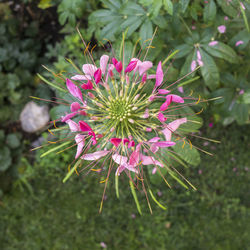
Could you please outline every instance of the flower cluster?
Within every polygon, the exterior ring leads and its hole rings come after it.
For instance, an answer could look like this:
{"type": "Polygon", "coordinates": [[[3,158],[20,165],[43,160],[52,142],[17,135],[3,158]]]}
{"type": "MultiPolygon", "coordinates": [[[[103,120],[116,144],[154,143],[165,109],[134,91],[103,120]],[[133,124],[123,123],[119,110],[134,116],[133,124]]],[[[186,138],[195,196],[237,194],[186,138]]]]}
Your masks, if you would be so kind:
{"type": "MultiPolygon", "coordinates": [[[[100,59],[100,66],[93,64],[84,64],[82,67],[83,74],[74,75],[70,79],[66,79],[66,85],[69,92],[75,99],[70,105],[71,112],[62,117],[61,121],[67,123],[71,132],[75,134],[75,142],[77,146],[75,158],[79,158],[86,161],[91,161],[90,169],[95,167],[102,158],[111,159],[110,170],[115,169],[116,175],[120,175],[124,171],[128,173],[132,171],[142,179],[143,170],[143,166],[148,165],[153,165],[152,173],[155,173],[159,167],[162,168],[166,164],[160,159],[156,159],[156,154],[161,147],[167,149],[177,144],[172,139],[172,134],[176,132],[180,125],[187,122],[187,118],[180,118],[169,122],[167,114],[170,107],[174,104],[184,104],[184,98],[172,93],[166,88],[162,88],[164,81],[164,75],[161,62],[159,61],[155,74],[148,74],[149,69],[153,68],[153,63],[149,61],[142,61],[137,58],[132,58],[125,68],[123,63],[115,58],[110,59],[108,55],[103,55],[100,59]],[[80,120],[77,122],[72,119],[79,116],[80,120]],[[146,91],[146,86],[148,90],[151,87],[150,91],[146,91]]],[[[99,171],[106,165],[104,160],[102,166],[99,171]]]]}

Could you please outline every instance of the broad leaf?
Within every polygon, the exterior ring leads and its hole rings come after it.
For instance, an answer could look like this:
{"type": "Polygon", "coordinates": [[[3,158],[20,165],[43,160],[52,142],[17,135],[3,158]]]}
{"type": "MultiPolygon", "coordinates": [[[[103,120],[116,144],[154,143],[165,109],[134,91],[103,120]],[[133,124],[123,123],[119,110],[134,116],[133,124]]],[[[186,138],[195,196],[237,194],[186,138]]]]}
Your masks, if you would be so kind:
{"type": "Polygon", "coordinates": [[[173,5],[171,1],[172,0],[163,0],[163,4],[165,8],[168,13],[168,14],[173,15],[173,5]]]}
{"type": "Polygon", "coordinates": [[[206,4],[204,9],[203,18],[205,23],[209,23],[211,22],[215,19],[216,15],[216,5],[213,0],[210,0],[209,3],[206,4]]]}
{"type": "Polygon", "coordinates": [[[206,85],[212,90],[216,89],[219,85],[219,74],[218,69],[212,57],[207,54],[204,50],[200,49],[202,60],[204,64],[201,68],[201,73],[204,79],[206,85]]]}
{"type": "Polygon", "coordinates": [[[201,48],[203,48],[211,55],[216,57],[221,58],[231,63],[238,63],[238,57],[234,50],[229,46],[221,42],[218,42],[218,44],[213,46],[205,45],[201,48]]]}

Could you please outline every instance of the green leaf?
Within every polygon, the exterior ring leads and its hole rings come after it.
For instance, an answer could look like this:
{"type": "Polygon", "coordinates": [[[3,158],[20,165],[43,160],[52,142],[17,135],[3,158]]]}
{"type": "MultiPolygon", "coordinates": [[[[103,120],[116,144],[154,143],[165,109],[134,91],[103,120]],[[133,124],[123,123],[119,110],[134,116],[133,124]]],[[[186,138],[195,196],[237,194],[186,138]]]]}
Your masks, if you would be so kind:
{"type": "Polygon", "coordinates": [[[143,24],[141,27],[139,32],[140,32],[141,43],[143,44],[145,40],[146,41],[148,39],[152,38],[153,34],[153,28],[152,23],[148,18],[143,24]]]}
{"type": "MultiPolygon", "coordinates": [[[[185,62],[182,67],[181,70],[181,71],[180,75],[183,76],[191,72],[191,67],[190,69],[193,58],[194,60],[195,55],[194,51],[193,53],[192,51],[186,58],[185,62]]],[[[193,75],[195,74],[191,74],[191,75],[184,79],[188,79],[192,77],[192,75],[193,75]]]]}
{"type": "Polygon", "coordinates": [[[101,33],[101,37],[104,38],[108,39],[112,39],[112,36],[119,30],[121,23],[120,17],[117,17],[112,19],[113,21],[108,24],[102,29],[101,33]]]}
{"type": "Polygon", "coordinates": [[[240,3],[241,14],[242,13],[245,25],[248,32],[250,32],[249,28],[248,21],[245,11],[240,3]]]}
{"type": "Polygon", "coordinates": [[[248,109],[248,105],[246,104],[239,103],[235,103],[232,109],[232,114],[233,116],[240,125],[243,125],[249,118],[248,109]]]}
{"type": "Polygon", "coordinates": [[[250,34],[247,30],[243,29],[245,30],[242,30],[232,37],[230,41],[229,40],[229,44],[232,46],[235,46],[236,42],[240,40],[244,42],[244,43],[237,47],[237,50],[242,50],[246,48],[250,40],[250,34]]]}
{"type": "Polygon", "coordinates": [[[142,215],[141,209],[140,206],[136,193],[133,182],[131,181],[129,181],[130,187],[134,200],[136,204],[137,209],[140,215],[142,215]]]}
{"type": "Polygon", "coordinates": [[[96,19],[100,22],[103,23],[107,23],[112,22],[115,17],[121,17],[121,16],[109,10],[107,10],[101,9],[103,10],[99,10],[95,11],[91,14],[90,19],[96,19]]]}
{"type": "Polygon", "coordinates": [[[234,18],[235,17],[237,17],[238,12],[237,7],[239,6],[236,6],[234,2],[230,1],[221,0],[217,0],[217,2],[220,6],[226,15],[227,15],[234,18]]]}
{"type": "Polygon", "coordinates": [[[218,44],[213,46],[205,45],[201,48],[203,48],[211,55],[216,57],[221,58],[231,63],[238,63],[238,57],[235,51],[229,46],[221,42],[218,42],[218,44]]]}
{"type": "Polygon", "coordinates": [[[143,18],[141,17],[135,16],[131,16],[133,17],[129,17],[126,21],[122,23],[120,27],[121,27],[122,30],[126,30],[124,29],[128,28],[127,37],[129,37],[141,24],[143,20],[143,18]]]}
{"type": "Polygon", "coordinates": [[[181,5],[181,9],[182,13],[186,13],[185,12],[189,4],[190,0],[180,0],[179,3],[181,5]]]}
{"type": "Polygon", "coordinates": [[[8,134],[6,138],[6,142],[9,147],[13,149],[18,148],[20,145],[21,144],[19,139],[17,135],[15,134],[8,134]]]}
{"type": "Polygon", "coordinates": [[[12,159],[11,158],[11,154],[9,148],[4,146],[0,148],[0,172],[3,171],[7,170],[11,164],[12,159]]]}
{"type": "Polygon", "coordinates": [[[198,151],[192,146],[186,142],[185,145],[183,141],[178,141],[174,147],[173,148],[173,149],[177,154],[180,157],[185,161],[190,164],[196,166],[200,163],[200,155],[198,151]],[[184,148],[183,146],[184,144],[184,148]]]}
{"type": "Polygon", "coordinates": [[[250,90],[246,91],[242,96],[242,99],[243,103],[248,104],[250,104],[250,90]]]}
{"type": "Polygon", "coordinates": [[[200,69],[201,69],[201,73],[204,79],[206,85],[212,90],[216,89],[219,85],[219,74],[218,69],[212,57],[207,54],[204,50],[200,49],[202,60],[204,64],[200,69]]]}
{"type": "Polygon", "coordinates": [[[213,21],[215,19],[216,15],[216,5],[213,0],[210,0],[209,3],[205,4],[205,6],[203,14],[203,18],[205,23],[209,23],[213,21]]]}
{"type": "Polygon", "coordinates": [[[163,0],[163,4],[167,12],[171,15],[173,15],[173,5],[171,1],[172,0],[163,0]]]}
{"type": "Polygon", "coordinates": [[[174,57],[177,59],[184,57],[190,53],[192,51],[193,47],[193,46],[187,44],[184,44],[180,45],[176,46],[178,47],[174,47],[176,48],[174,49],[179,51],[177,55],[174,57]]]}

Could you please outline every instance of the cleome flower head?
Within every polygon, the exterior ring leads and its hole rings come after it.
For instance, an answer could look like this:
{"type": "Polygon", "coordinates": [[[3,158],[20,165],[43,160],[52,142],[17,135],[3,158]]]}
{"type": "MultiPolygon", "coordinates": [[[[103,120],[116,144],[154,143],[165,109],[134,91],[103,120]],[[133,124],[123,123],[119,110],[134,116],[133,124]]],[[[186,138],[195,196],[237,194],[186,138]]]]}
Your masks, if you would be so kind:
{"type": "MultiPolygon", "coordinates": [[[[176,84],[179,80],[171,84],[166,84],[166,79],[163,68],[164,63],[160,61],[155,65],[150,61],[137,57],[131,57],[125,65],[125,59],[107,55],[102,55],[98,63],[95,63],[90,52],[88,56],[90,62],[82,65],[77,74],[65,76],[65,91],[72,97],[71,103],[66,103],[69,111],[65,114],[61,114],[60,122],[65,123],[64,129],[69,130],[69,137],[65,138],[65,145],[72,144],[70,148],[75,146],[75,161],[65,178],[64,183],[76,171],[93,171],[105,175],[102,181],[105,185],[103,196],[110,176],[115,176],[116,188],[118,187],[118,179],[120,175],[128,175],[131,189],[137,205],[138,211],[140,211],[138,201],[136,197],[135,190],[140,184],[147,198],[147,193],[144,182],[146,172],[152,175],[159,173],[170,187],[162,172],[164,170],[175,179],[182,183],[177,177],[179,173],[168,161],[166,157],[174,159],[178,159],[178,154],[173,152],[179,141],[183,141],[183,147],[193,147],[190,141],[180,132],[180,128],[185,124],[191,123],[186,114],[176,114],[171,112],[199,103],[202,99],[198,98],[180,96],[183,92],[183,87],[178,93],[176,84]]],[[[150,190],[150,195],[157,204],[163,207],[155,198],[150,190]]],[[[183,177],[193,188],[192,184],[183,177]]],[[[116,191],[118,197],[120,192],[116,191]]]]}

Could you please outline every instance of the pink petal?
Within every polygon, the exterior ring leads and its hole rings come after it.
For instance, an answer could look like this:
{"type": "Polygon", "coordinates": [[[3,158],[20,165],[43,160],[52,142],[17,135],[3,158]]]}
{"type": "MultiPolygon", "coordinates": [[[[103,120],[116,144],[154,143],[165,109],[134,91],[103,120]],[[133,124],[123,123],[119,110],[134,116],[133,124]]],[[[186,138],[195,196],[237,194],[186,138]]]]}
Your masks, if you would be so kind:
{"type": "Polygon", "coordinates": [[[183,87],[181,85],[179,88],[178,86],[178,90],[180,93],[184,93],[183,87]]]}
{"type": "Polygon", "coordinates": [[[169,104],[166,100],[161,106],[160,109],[160,111],[164,111],[168,108],[169,104]]]}
{"type": "Polygon", "coordinates": [[[73,102],[70,107],[72,113],[73,112],[74,112],[80,109],[81,107],[79,103],[77,102],[73,102]]]}
{"type": "Polygon", "coordinates": [[[91,127],[85,122],[83,121],[79,121],[79,126],[81,131],[85,132],[89,131],[92,131],[91,127]]]}
{"type": "Polygon", "coordinates": [[[118,60],[116,58],[112,58],[112,62],[114,66],[118,63],[118,60]]]}
{"type": "Polygon", "coordinates": [[[121,62],[119,62],[115,64],[115,67],[118,73],[121,73],[123,67],[121,62]]]}
{"type": "Polygon", "coordinates": [[[77,98],[83,102],[82,96],[82,92],[81,91],[70,79],[66,79],[66,84],[68,89],[72,96],[76,97],[77,98]]]}
{"type": "Polygon", "coordinates": [[[168,147],[174,146],[176,143],[171,141],[159,141],[161,142],[157,142],[156,141],[155,146],[163,148],[168,147]]]}
{"type": "Polygon", "coordinates": [[[218,44],[218,41],[212,41],[207,45],[212,46],[214,46],[218,44]]]}
{"type": "Polygon", "coordinates": [[[242,2],[240,2],[241,7],[244,11],[246,9],[242,2]]]}
{"type": "Polygon", "coordinates": [[[160,111],[158,115],[158,120],[161,122],[165,122],[167,119],[160,111]]]}
{"type": "Polygon", "coordinates": [[[101,55],[100,62],[100,68],[103,75],[105,74],[107,65],[109,60],[109,56],[105,55],[103,55],[102,57],[101,55]]]}
{"type": "Polygon", "coordinates": [[[95,160],[97,160],[105,156],[110,152],[106,150],[102,150],[104,151],[97,151],[93,153],[83,155],[81,158],[82,159],[90,161],[95,160]]]}
{"type": "Polygon", "coordinates": [[[169,93],[170,93],[170,91],[165,89],[158,89],[158,93],[161,95],[165,95],[169,93]]]}
{"type": "Polygon", "coordinates": [[[88,91],[88,96],[93,99],[95,99],[95,95],[93,93],[89,92],[88,91]]]}
{"type": "Polygon", "coordinates": [[[200,67],[201,66],[202,67],[204,65],[202,60],[200,60],[198,59],[197,61],[200,67]]]}
{"type": "Polygon", "coordinates": [[[153,137],[155,138],[151,138],[148,142],[152,143],[157,142],[160,140],[160,137],[153,137]]]}
{"type": "Polygon", "coordinates": [[[89,90],[93,89],[93,84],[89,79],[88,82],[84,84],[81,85],[81,88],[86,90],[89,89],[91,89],[89,90]]]}
{"type": "Polygon", "coordinates": [[[184,103],[184,99],[181,97],[177,95],[171,94],[169,95],[167,95],[166,98],[166,102],[169,104],[171,104],[171,102],[180,103],[184,103]]]}
{"type": "Polygon", "coordinates": [[[158,161],[153,158],[155,157],[150,156],[146,156],[141,154],[141,158],[143,166],[144,165],[157,165],[161,167],[163,167],[163,164],[162,164],[158,161]]]}
{"type": "Polygon", "coordinates": [[[147,108],[144,113],[143,116],[144,120],[145,119],[149,117],[149,109],[147,108]]]}
{"type": "Polygon", "coordinates": [[[142,77],[142,78],[141,82],[144,83],[146,82],[147,78],[147,74],[145,72],[142,77]]]}
{"type": "Polygon", "coordinates": [[[75,132],[80,131],[79,127],[77,123],[69,119],[65,122],[68,124],[71,131],[71,132],[75,132]]]}
{"type": "Polygon", "coordinates": [[[217,30],[218,28],[219,33],[225,33],[226,31],[226,26],[225,25],[222,25],[218,26],[217,30]]]}
{"type": "Polygon", "coordinates": [[[129,143],[129,139],[125,138],[124,137],[123,141],[124,146],[126,143],[129,143]]]}
{"type": "Polygon", "coordinates": [[[146,132],[151,132],[152,130],[152,128],[146,128],[146,132]]]}
{"type": "Polygon", "coordinates": [[[97,67],[95,65],[91,64],[83,64],[82,69],[85,74],[93,77],[95,72],[97,69],[97,67]]]}
{"type": "Polygon", "coordinates": [[[99,83],[101,79],[102,73],[101,69],[97,69],[94,74],[94,78],[97,85],[99,83]]]}
{"type": "Polygon", "coordinates": [[[194,71],[196,67],[196,62],[197,61],[193,60],[190,67],[192,72],[193,71],[194,71]]]}
{"type": "Polygon", "coordinates": [[[197,59],[199,60],[203,59],[201,57],[201,54],[199,50],[197,50],[197,59]]]}
{"type": "Polygon", "coordinates": [[[130,140],[132,141],[129,141],[128,146],[128,148],[134,147],[135,145],[135,144],[134,140],[130,140]]]}
{"type": "Polygon", "coordinates": [[[155,79],[156,77],[156,75],[154,74],[150,74],[152,75],[148,75],[147,78],[148,79],[155,79]]]}
{"type": "Polygon", "coordinates": [[[142,75],[149,69],[153,66],[153,63],[150,61],[143,61],[145,62],[141,62],[137,63],[139,64],[138,66],[139,74],[142,75]]]}
{"type": "Polygon", "coordinates": [[[135,60],[131,60],[127,67],[126,66],[125,73],[126,73],[130,72],[135,69],[136,65],[137,65],[137,61],[135,60]]]}
{"type": "Polygon", "coordinates": [[[91,131],[87,132],[89,133],[87,134],[92,136],[91,139],[93,143],[94,146],[97,142],[96,137],[96,135],[92,129],[91,131]]]}
{"type": "Polygon", "coordinates": [[[116,175],[120,176],[120,172],[121,173],[126,169],[125,166],[121,165],[122,166],[118,166],[118,167],[115,174],[116,175]]]}
{"type": "Polygon", "coordinates": [[[157,170],[157,169],[155,166],[152,171],[153,176],[156,172],[157,170]]]}
{"type": "Polygon", "coordinates": [[[163,81],[163,72],[162,68],[161,61],[160,61],[157,67],[156,73],[156,77],[155,88],[159,87],[161,85],[163,81]]]}
{"type": "Polygon", "coordinates": [[[119,155],[120,154],[114,154],[113,153],[112,158],[114,161],[116,163],[120,165],[125,165],[123,164],[127,163],[128,159],[127,157],[119,155]]]}
{"type": "Polygon", "coordinates": [[[123,139],[117,138],[111,138],[110,141],[115,147],[118,147],[122,140],[123,139]]]}
{"type": "Polygon", "coordinates": [[[236,47],[242,44],[244,44],[244,41],[240,40],[238,41],[237,41],[235,45],[236,47]]]}
{"type": "Polygon", "coordinates": [[[75,156],[75,160],[76,159],[81,155],[83,148],[85,144],[85,140],[84,142],[85,137],[84,135],[78,134],[75,136],[75,140],[77,144],[77,151],[75,156]]]}
{"type": "Polygon", "coordinates": [[[140,153],[138,151],[134,151],[131,155],[129,161],[129,165],[135,166],[139,163],[139,159],[140,153]]]}
{"type": "Polygon", "coordinates": [[[124,167],[130,171],[137,173],[138,173],[138,171],[135,167],[135,166],[127,164],[125,164],[124,167]]]}
{"type": "Polygon", "coordinates": [[[185,118],[180,118],[182,119],[178,119],[168,124],[166,128],[163,130],[162,131],[163,135],[164,134],[166,141],[171,141],[171,138],[172,132],[176,131],[180,125],[187,122],[187,119],[185,118]]]}
{"type": "Polygon", "coordinates": [[[73,80],[91,80],[91,76],[87,75],[76,75],[70,78],[73,80]]]}
{"type": "Polygon", "coordinates": [[[71,113],[61,117],[61,122],[65,122],[70,119],[76,115],[77,115],[77,112],[72,112],[74,113],[71,113]]]}

